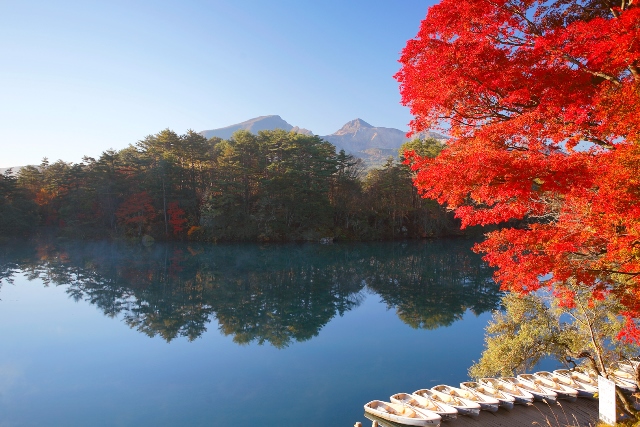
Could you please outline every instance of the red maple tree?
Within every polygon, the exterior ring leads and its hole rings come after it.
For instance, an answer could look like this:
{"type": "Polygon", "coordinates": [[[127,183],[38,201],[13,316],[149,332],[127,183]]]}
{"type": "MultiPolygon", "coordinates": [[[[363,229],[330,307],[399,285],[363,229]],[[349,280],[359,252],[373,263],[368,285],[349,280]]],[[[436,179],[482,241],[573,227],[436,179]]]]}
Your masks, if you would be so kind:
{"type": "Polygon", "coordinates": [[[495,276],[505,290],[528,293],[544,286],[552,288],[562,303],[571,306],[573,297],[568,284],[589,287],[595,299],[614,293],[626,308],[627,326],[620,337],[640,344],[640,335],[635,323],[640,314],[640,6],[630,1],[559,0],[553,1],[515,0],[443,0],[429,10],[415,39],[409,40],[400,59],[402,67],[395,77],[399,81],[402,100],[416,118],[410,123],[414,132],[440,126],[453,136],[437,159],[428,159],[407,152],[407,161],[417,173],[415,184],[425,195],[453,208],[464,226],[498,224],[518,220],[518,226],[488,233],[485,241],[475,247],[497,271],[495,276]]]}
{"type": "Polygon", "coordinates": [[[188,222],[186,218],[184,218],[185,212],[182,208],[180,208],[178,202],[170,202],[168,206],[169,224],[171,225],[172,229],[174,235],[179,235],[185,231],[185,224],[188,222]]]}
{"type": "Polygon", "coordinates": [[[135,231],[137,235],[142,235],[144,228],[152,222],[156,218],[156,213],[153,205],[153,201],[147,192],[143,191],[132,195],[120,205],[115,214],[120,222],[129,227],[130,231],[135,231]]]}

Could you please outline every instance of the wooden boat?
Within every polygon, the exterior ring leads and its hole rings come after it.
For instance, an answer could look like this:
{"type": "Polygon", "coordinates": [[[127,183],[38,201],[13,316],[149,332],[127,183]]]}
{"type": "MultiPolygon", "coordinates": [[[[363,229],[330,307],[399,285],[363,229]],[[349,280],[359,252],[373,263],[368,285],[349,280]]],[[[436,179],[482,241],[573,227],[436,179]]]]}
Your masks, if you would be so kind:
{"type": "Polygon", "coordinates": [[[480,405],[472,401],[435,390],[433,388],[429,390],[424,389],[414,392],[420,396],[424,396],[426,393],[431,399],[436,400],[454,407],[460,415],[478,416],[481,408],[480,405]]]}
{"type": "Polygon", "coordinates": [[[577,391],[579,397],[584,397],[593,398],[598,391],[598,387],[593,387],[590,385],[578,382],[569,375],[565,375],[554,372],[542,371],[538,371],[535,375],[555,381],[559,382],[559,383],[572,388],[577,391]]]}
{"type": "Polygon", "coordinates": [[[411,406],[412,408],[423,412],[436,414],[443,420],[455,419],[457,416],[457,410],[449,405],[440,404],[428,398],[413,394],[403,393],[397,393],[390,397],[390,402],[411,406]]]}
{"type": "Polygon", "coordinates": [[[544,388],[555,392],[558,396],[560,398],[572,401],[576,401],[578,396],[578,391],[575,389],[561,383],[554,378],[552,374],[546,371],[541,371],[542,373],[550,375],[537,375],[539,373],[531,374],[524,374],[517,376],[519,378],[531,381],[544,388]]]}
{"type": "Polygon", "coordinates": [[[364,405],[365,412],[368,412],[380,418],[405,425],[418,426],[430,426],[439,425],[440,419],[439,415],[436,422],[436,418],[431,418],[409,407],[398,404],[376,400],[374,400],[364,405]]]}
{"type": "Polygon", "coordinates": [[[490,378],[481,378],[478,382],[482,385],[489,386],[513,397],[516,404],[528,404],[534,402],[534,396],[530,393],[517,387],[517,386],[506,381],[500,379],[490,378]]]}
{"type": "Polygon", "coordinates": [[[475,394],[483,396],[490,397],[499,401],[499,406],[503,407],[509,410],[513,409],[515,401],[514,397],[488,385],[483,385],[477,382],[460,382],[460,388],[470,391],[475,394]]]}
{"type": "Polygon", "coordinates": [[[514,377],[503,377],[502,380],[509,382],[515,385],[519,388],[528,392],[532,394],[536,400],[545,400],[549,402],[556,402],[557,398],[557,394],[553,391],[544,389],[533,382],[514,377]]]}
{"type": "Polygon", "coordinates": [[[493,412],[497,411],[499,407],[499,402],[497,399],[487,396],[477,394],[469,390],[446,385],[439,385],[432,388],[434,390],[471,401],[478,404],[482,410],[485,410],[493,412]]]}

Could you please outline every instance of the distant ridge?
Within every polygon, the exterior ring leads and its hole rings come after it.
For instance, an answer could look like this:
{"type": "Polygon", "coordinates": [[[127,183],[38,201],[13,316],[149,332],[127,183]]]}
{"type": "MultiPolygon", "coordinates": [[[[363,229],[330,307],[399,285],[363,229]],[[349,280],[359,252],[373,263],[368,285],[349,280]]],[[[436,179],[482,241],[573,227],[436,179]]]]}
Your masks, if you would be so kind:
{"type": "Polygon", "coordinates": [[[260,131],[265,130],[269,130],[282,129],[288,131],[292,130],[298,133],[312,135],[312,132],[306,129],[293,126],[284,120],[278,115],[267,115],[258,117],[233,125],[221,128],[201,131],[200,134],[207,138],[218,137],[224,139],[229,139],[233,133],[239,130],[246,130],[252,133],[256,134],[260,131]]]}
{"type": "MultiPolygon", "coordinates": [[[[0,168],[0,174],[4,174],[7,170],[12,169],[12,175],[15,176],[16,176],[21,169],[26,166],[11,166],[13,167],[4,168],[0,168]]],[[[36,167],[38,167],[34,165],[30,165],[36,167]]]]}
{"type": "MultiPolygon", "coordinates": [[[[399,149],[403,143],[409,140],[406,136],[406,132],[399,129],[373,126],[359,117],[348,122],[332,134],[320,137],[336,146],[337,151],[343,150],[349,154],[362,158],[368,167],[381,166],[388,157],[397,157],[399,149]]],[[[222,128],[199,132],[207,138],[216,137],[228,140],[234,132],[242,129],[254,133],[265,130],[283,129],[309,135],[314,135],[311,131],[293,126],[277,115],[270,115],[253,118],[244,122],[222,128]]],[[[448,137],[435,132],[421,132],[416,137],[423,138],[428,137],[446,141],[448,137]]]]}

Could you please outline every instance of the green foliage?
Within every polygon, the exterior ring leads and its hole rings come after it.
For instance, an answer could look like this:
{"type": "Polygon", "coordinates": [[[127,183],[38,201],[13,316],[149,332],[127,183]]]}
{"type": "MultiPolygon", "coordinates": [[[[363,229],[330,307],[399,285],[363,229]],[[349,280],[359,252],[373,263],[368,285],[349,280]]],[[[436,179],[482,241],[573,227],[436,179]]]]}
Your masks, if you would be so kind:
{"type": "Polygon", "coordinates": [[[493,319],[486,328],[485,349],[480,360],[469,369],[470,377],[476,378],[499,375],[508,376],[531,370],[544,357],[552,357],[564,363],[567,357],[571,359],[585,359],[599,372],[606,373],[613,362],[626,357],[636,356],[639,347],[614,339],[623,326],[623,320],[619,315],[621,307],[611,294],[602,299],[594,299],[578,287],[572,286],[576,303],[567,307],[560,304],[560,300],[552,295],[543,293],[523,295],[509,293],[504,296],[502,302],[504,310],[494,312],[493,319]]]}
{"type": "Polygon", "coordinates": [[[404,152],[411,151],[422,157],[434,158],[441,152],[444,147],[444,143],[441,141],[434,138],[426,138],[424,139],[416,138],[402,144],[398,151],[399,157],[404,161],[404,152]]]}
{"type": "Polygon", "coordinates": [[[459,224],[454,219],[452,214],[447,212],[434,201],[421,198],[413,184],[411,171],[406,165],[396,164],[390,157],[384,168],[371,170],[364,180],[364,197],[367,213],[370,237],[378,239],[388,239],[414,237],[430,237],[459,234],[459,224]]]}

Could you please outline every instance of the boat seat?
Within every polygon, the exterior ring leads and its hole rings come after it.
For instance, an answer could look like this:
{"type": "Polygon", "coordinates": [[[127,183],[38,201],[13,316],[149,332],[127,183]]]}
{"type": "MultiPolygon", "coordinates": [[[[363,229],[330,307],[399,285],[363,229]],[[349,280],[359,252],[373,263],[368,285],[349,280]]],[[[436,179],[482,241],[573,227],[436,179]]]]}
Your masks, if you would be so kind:
{"type": "Polygon", "coordinates": [[[411,418],[415,418],[416,417],[416,413],[408,408],[403,408],[403,410],[401,414],[403,416],[411,418]]]}

